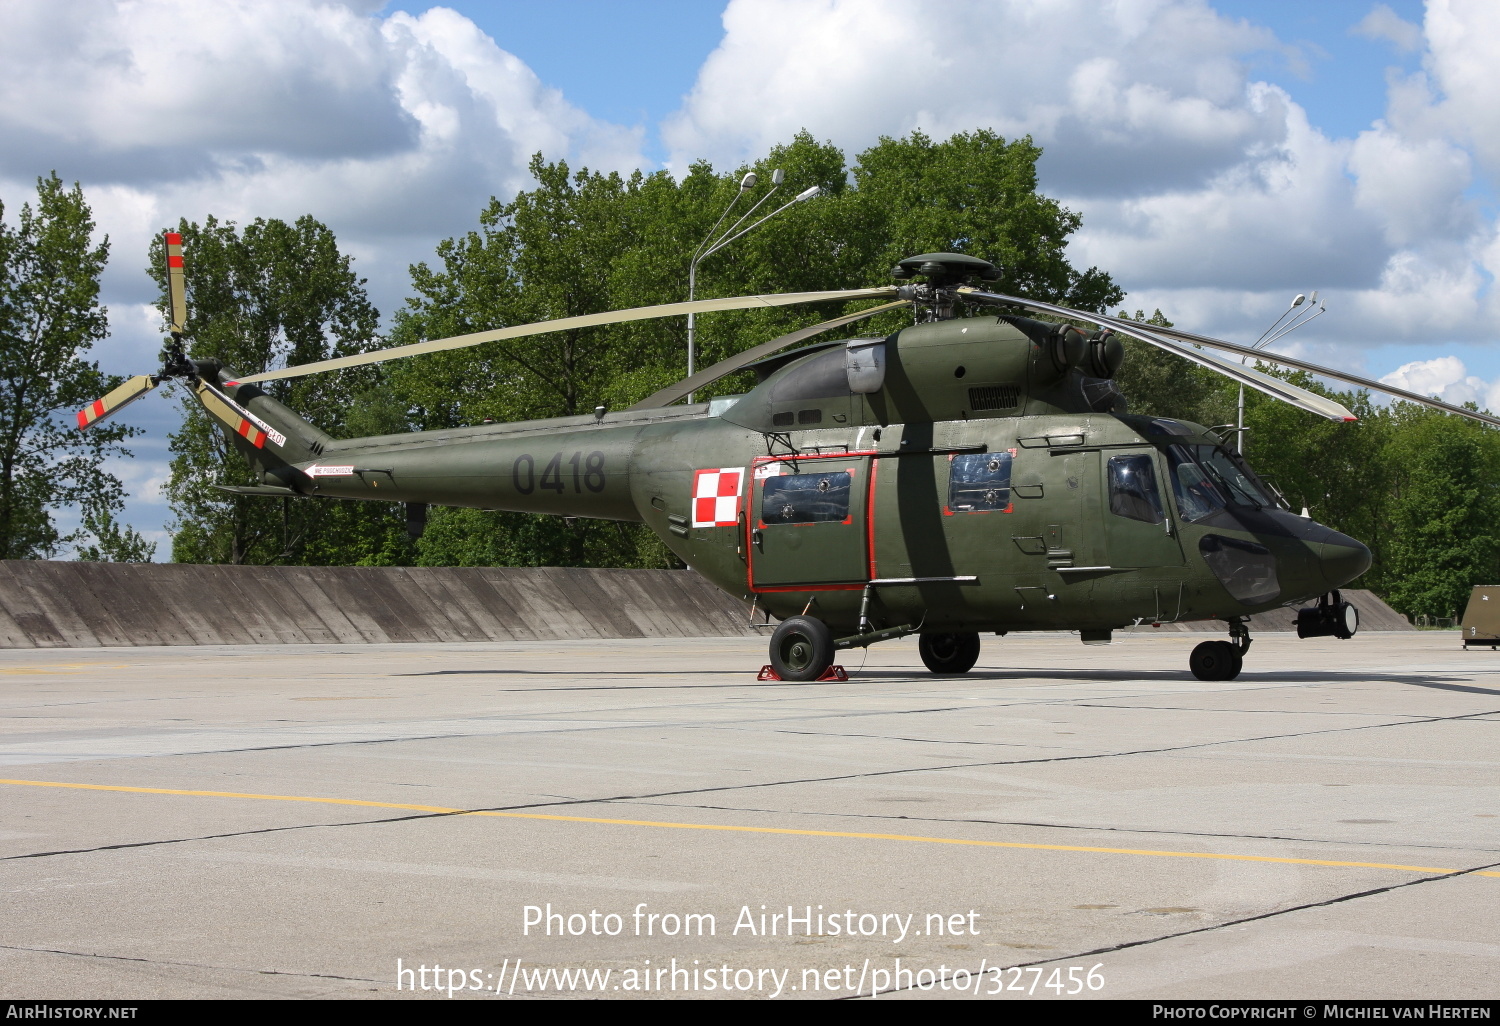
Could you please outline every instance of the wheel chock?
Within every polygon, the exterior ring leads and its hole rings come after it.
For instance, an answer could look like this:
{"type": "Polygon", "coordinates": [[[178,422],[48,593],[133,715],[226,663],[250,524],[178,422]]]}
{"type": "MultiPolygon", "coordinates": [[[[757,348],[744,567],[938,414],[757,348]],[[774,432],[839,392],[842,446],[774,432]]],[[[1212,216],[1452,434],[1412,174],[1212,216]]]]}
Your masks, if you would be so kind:
{"type": "MultiPolygon", "coordinates": [[[[832,664],[814,682],[836,681],[845,683],[849,678],[845,669],[842,665],[832,664]]],[[[757,681],[782,681],[771,664],[764,664],[757,676],[757,681]]]]}

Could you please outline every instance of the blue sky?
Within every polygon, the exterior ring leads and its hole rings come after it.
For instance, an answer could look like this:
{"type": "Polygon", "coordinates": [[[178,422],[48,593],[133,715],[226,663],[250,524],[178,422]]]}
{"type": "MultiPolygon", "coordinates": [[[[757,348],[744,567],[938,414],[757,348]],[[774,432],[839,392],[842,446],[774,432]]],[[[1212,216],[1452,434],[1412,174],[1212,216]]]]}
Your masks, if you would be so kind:
{"type": "MultiPolygon", "coordinates": [[[[1134,307],[1163,308],[1181,325],[1233,339],[1253,340],[1297,292],[1321,289],[1330,313],[1281,344],[1287,351],[1455,400],[1500,407],[1500,304],[1491,287],[1500,259],[1493,186],[1500,155],[1500,6],[1490,0],[1263,2],[1244,0],[654,0],[452,3],[196,0],[11,0],[0,7],[0,130],[0,198],[11,213],[49,169],[82,183],[115,254],[103,281],[113,335],[97,354],[107,371],[148,370],[160,343],[143,262],[150,235],[178,219],[316,216],[334,229],[387,315],[406,297],[408,264],[429,257],[437,241],[470,228],[486,200],[527,187],[526,160],[533,151],[602,169],[679,169],[700,158],[724,168],[758,156],[802,127],[855,153],[882,136],[991,128],[1007,136],[1030,134],[1042,145],[1041,188],[1084,216],[1070,256],[1110,271],[1134,307]]],[[[166,543],[165,436],[175,423],[173,404],[147,399],[129,412],[149,432],[119,471],[133,494],[127,518],[166,543]]]]}

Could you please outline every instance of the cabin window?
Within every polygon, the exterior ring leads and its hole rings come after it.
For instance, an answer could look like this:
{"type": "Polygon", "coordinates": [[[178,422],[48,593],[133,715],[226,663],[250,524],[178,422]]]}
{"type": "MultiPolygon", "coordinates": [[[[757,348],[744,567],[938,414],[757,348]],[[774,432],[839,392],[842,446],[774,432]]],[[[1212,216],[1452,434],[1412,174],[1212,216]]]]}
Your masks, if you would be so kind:
{"type": "Polygon", "coordinates": [[[766,525],[841,522],[849,518],[851,474],[845,471],[830,473],[789,475],[766,478],[762,487],[761,521],[766,525]]]}
{"type": "Polygon", "coordinates": [[[1152,456],[1148,454],[1112,456],[1108,462],[1109,508],[1113,514],[1152,524],[1161,524],[1164,519],[1163,507],[1155,476],[1152,456]]]}
{"type": "Polygon", "coordinates": [[[961,512],[1004,511],[1010,507],[1010,487],[1012,455],[1006,452],[953,455],[950,459],[950,478],[948,504],[948,512],[961,512]]]}

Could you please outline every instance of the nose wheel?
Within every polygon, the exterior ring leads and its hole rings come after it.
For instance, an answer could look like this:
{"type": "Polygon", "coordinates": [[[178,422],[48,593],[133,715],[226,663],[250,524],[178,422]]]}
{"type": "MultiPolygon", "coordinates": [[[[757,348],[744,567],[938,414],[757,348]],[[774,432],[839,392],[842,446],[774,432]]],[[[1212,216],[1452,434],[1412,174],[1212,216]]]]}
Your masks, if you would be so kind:
{"type": "Polygon", "coordinates": [[[1228,681],[1236,678],[1243,668],[1243,658],[1251,643],[1249,632],[1243,621],[1230,621],[1231,640],[1227,641],[1220,640],[1204,642],[1195,647],[1190,657],[1189,666],[1196,679],[1204,681],[1228,681]]]}

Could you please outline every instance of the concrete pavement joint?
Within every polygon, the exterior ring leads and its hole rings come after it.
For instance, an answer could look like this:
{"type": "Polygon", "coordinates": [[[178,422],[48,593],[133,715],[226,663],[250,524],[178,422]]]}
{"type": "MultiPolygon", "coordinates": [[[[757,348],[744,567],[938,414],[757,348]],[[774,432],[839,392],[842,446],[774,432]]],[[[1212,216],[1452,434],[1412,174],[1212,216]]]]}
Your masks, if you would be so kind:
{"type": "Polygon", "coordinates": [[[342,980],[353,982],[385,983],[389,981],[322,973],[307,973],[274,969],[262,970],[231,966],[223,966],[130,956],[104,954],[95,952],[80,952],[0,943],[0,950],[10,950],[91,959],[98,959],[177,967],[237,972],[247,974],[342,980]]]}
{"type": "MultiPolygon", "coordinates": [[[[1471,870],[1452,870],[1434,867],[1210,852],[1189,852],[1111,848],[963,838],[944,838],[904,834],[884,834],[727,824],[710,824],[527,813],[489,809],[460,809],[325,797],[203,791],[8,779],[0,782],[7,785],[192,797],[203,797],[409,809],[435,816],[471,816],[715,832],[890,841],[989,848],[1166,857],[1353,868],[1367,868],[1445,876],[1470,872],[1480,875],[1500,877],[1482,867],[1471,870]]],[[[297,828],[287,827],[255,831],[268,833],[297,828]]],[[[123,847],[146,846],[140,843],[123,847]]]]}
{"type": "MultiPolygon", "coordinates": [[[[1432,876],[1428,876],[1254,915],[1150,938],[1128,941],[1062,956],[1014,964],[1003,969],[1039,966],[1111,953],[1154,944],[1182,937],[1218,931],[1226,928],[1275,918],[1297,912],[1330,906],[1398,890],[1415,885],[1447,880],[1493,870],[1500,866],[1500,861],[1432,876]]],[[[878,993],[883,994],[897,993],[914,989],[914,987],[893,987],[878,993]]],[[[846,995],[837,1000],[849,1000],[873,995],[846,995]]],[[[957,974],[951,974],[945,979],[951,979],[957,974]]]]}
{"type": "Polygon", "coordinates": [[[865,813],[759,809],[751,807],[731,807],[696,804],[676,805],[668,803],[624,802],[619,805],[633,806],[775,815],[845,819],[862,819],[889,822],[962,824],[1093,832],[1120,833],[1241,840],[1263,840],[1296,843],[1454,851],[1500,853],[1500,849],[1470,846],[1350,839],[1320,838],[1165,829],[1144,827],[1122,827],[1042,822],[865,813]]]}

